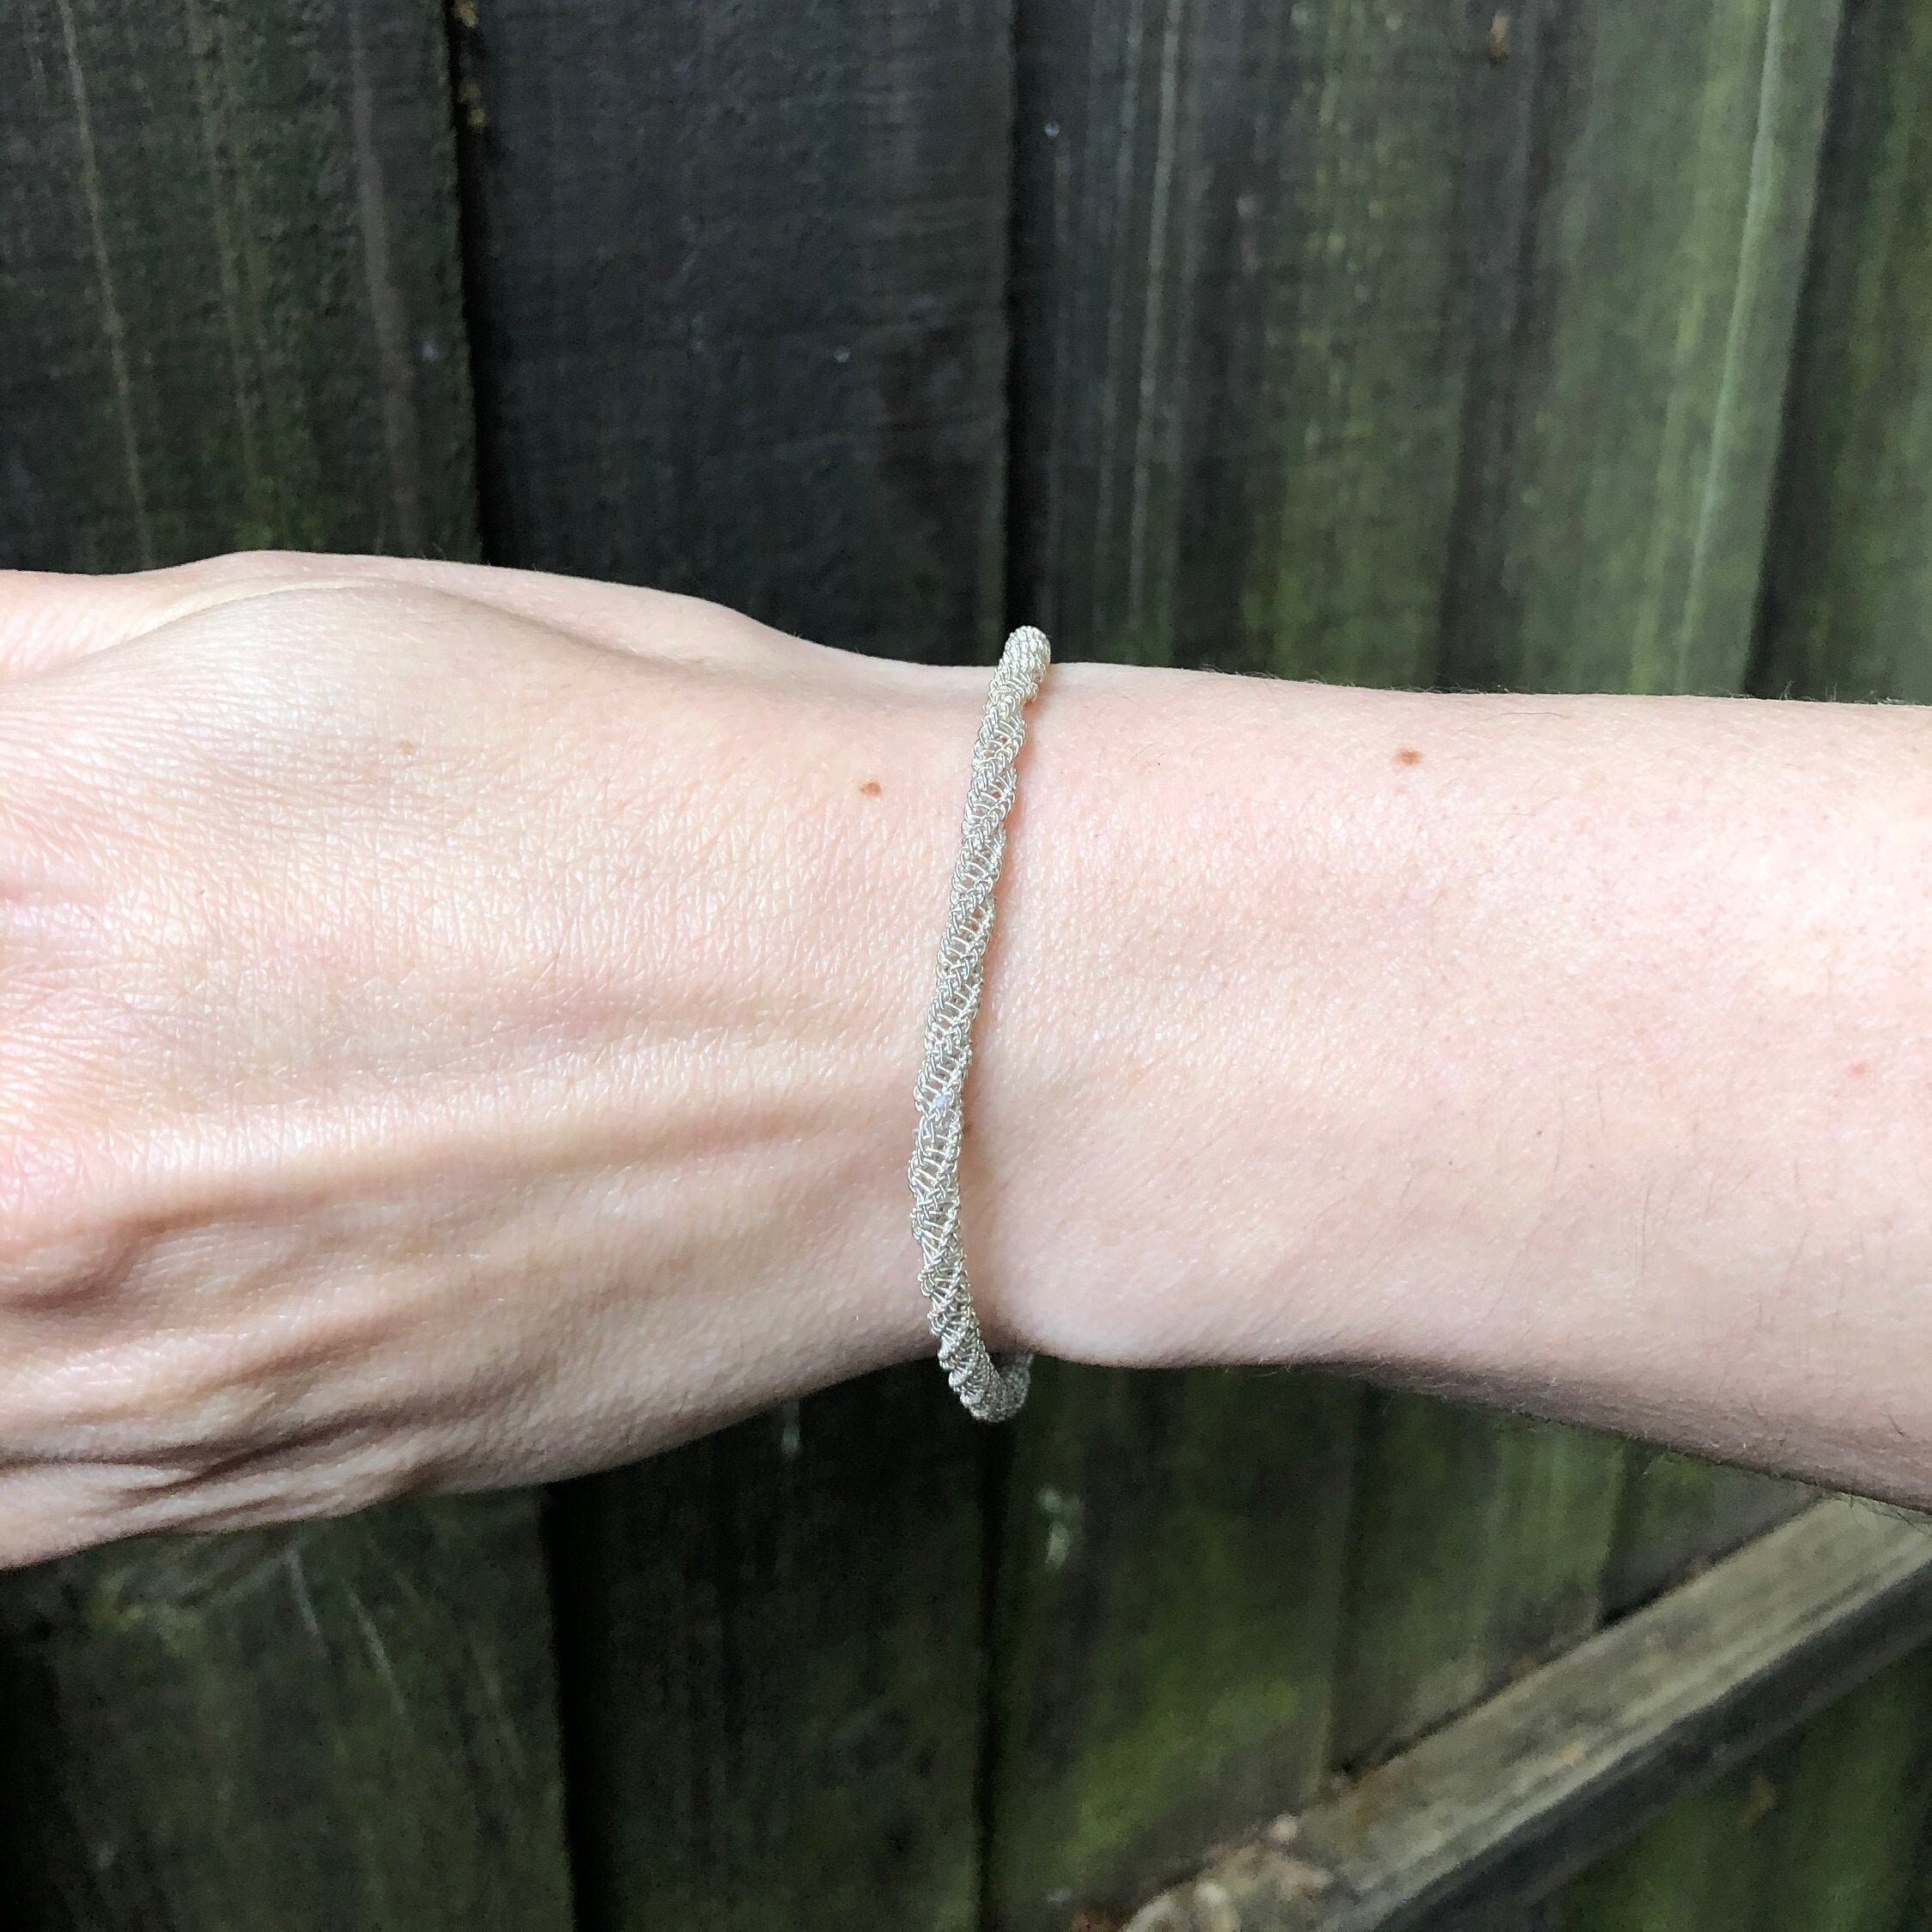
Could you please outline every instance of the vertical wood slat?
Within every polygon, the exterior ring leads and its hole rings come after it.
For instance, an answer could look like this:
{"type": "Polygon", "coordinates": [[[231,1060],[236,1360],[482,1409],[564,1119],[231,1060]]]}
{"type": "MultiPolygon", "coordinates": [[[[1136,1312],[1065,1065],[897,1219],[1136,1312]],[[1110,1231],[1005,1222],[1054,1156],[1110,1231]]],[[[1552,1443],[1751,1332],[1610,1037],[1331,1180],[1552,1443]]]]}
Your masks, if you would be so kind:
{"type": "Polygon", "coordinates": [[[1862,0],[1848,18],[1787,424],[1757,687],[1768,695],[1932,702],[1932,13],[1908,0],[1862,0]]]}
{"type": "MultiPolygon", "coordinates": [[[[1002,612],[1011,37],[1005,0],[937,9],[910,0],[746,4],[746,0],[480,0],[458,10],[456,47],[488,546],[495,562],[644,581],[713,596],[821,641],[902,656],[967,661],[997,645],[1002,612]]],[[[936,1371],[920,1364],[562,1492],[554,1540],[581,1915],[585,1929],[967,1928],[977,1923],[983,1631],[980,1461],[993,1439],[967,1425],[936,1371]]]]}
{"type": "Polygon", "coordinates": [[[1358,1395],[1352,1385],[1327,1378],[1109,1372],[1041,1363],[1036,1394],[1018,1432],[1007,1493],[994,1658],[995,1764],[991,1793],[990,1917],[1000,1928],[1060,1928],[1098,1918],[1145,1893],[1236,1829],[1260,1822],[1308,1791],[1322,1766],[1358,1395]]]}
{"type": "MultiPolygon", "coordinates": [[[[1019,20],[1012,615],[1046,625],[1061,653],[1396,683],[1429,681],[1449,537],[1473,316],[1464,272],[1491,197],[1488,126],[1512,112],[1517,76],[1483,58],[1490,8],[1413,3],[1281,7],[1253,0],[1139,0],[1117,8],[1023,0],[1019,20]]],[[[1302,1798],[1325,1767],[1359,1391],[1322,1377],[1122,1375],[1047,1364],[1018,1433],[1007,1498],[995,1650],[989,1917],[1004,1929],[1097,1924],[1219,1838],[1302,1798]]]]}
{"type": "Polygon", "coordinates": [[[180,0],[164,9],[17,0],[0,20],[0,532],[15,567],[114,570],[260,545],[465,555],[475,544],[474,475],[440,19],[428,0],[394,9],[368,0],[180,0]]]}
{"type": "Polygon", "coordinates": [[[903,0],[777,6],[756,0],[477,0],[458,9],[460,116],[466,134],[486,538],[493,558],[711,596],[813,639],[892,656],[964,659],[996,644],[1004,558],[1006,194],[1012,81],[1008,0],[969,0],[943,10],[903,0]]]}
{"type": "Polygon", "coordinates": [[[1338,1762],[1353,1767],[1380,1758],[1498,1687],[1516,1669],[1566,1649],[1601,1621],[1600,1580],[1611,1548],[1624,1464],[1623,1443],[1607,1437],[1402,1394],[1375,1397],[1364,1435],[1333,1747],[1338,1762]]]}
{"type": "MultiPolygon", "coordinates": [[[[1836,8],[1729,0],[1691,8],[1649,1],[1511,10],[1509,53],[1534,76],[1520,148],[1521,197],[1500,211],[1517,224],[1487,289],[1467,411],[1453,566],[1444,604],[1443,675],[1447,682],[1554,690],[1736,690],[1743,679],[1836,32],[1836,8]]],[[[1336,1741],[1345,1762],[1380,1755],[1592,1627],[1607,1591],[1655,1588],[1683,1560],[1710,1554],[1783,1506],[1779,1492],[1729,1472],[1697,1477],[1643,1456],[1626,1479],[1624,1446],[1608,1439],[1393,1395],[1377,1399],[1371,1424],[1336,1741]]]]}
{"type": "MultiPolygon", "coordinates": [[[[1868,0],[1848,9],[1838,56],[1787,407],[1754,685],[1769,696],[1924,700],[1932,696],[1932,17],[1912,0],[1868,0]]],[[[1932,1923],[1932,1841],[1924,1835],[1932,1780],[1932,1654],[1921,1650],[1814,1722],[1789,1746],[1674,1810],[1642,1838],[1577,1882],[1553,1917],[1568,1932],[1641,1923],[1659,1932],[1737,1927],[1880,1932],[1932,1923]]]]}
{"type": "Polygon", "coordinates": [[[148,1540],[11,1578],[0,1598],[0,1787],[7,1813],[0,1853],[9,1925],[25,1932],[331,1932],[349,1923],[416,1931],[568,1932],[572,1919],[545,1588],[531,1498],[513,1494],[459,1503],[388,1506],[334,1524],[214,1538],[148,1540]]]}
{"type": "Polygon", "coordinates": [[[977,1923],[976,1783],[981,1700],[980,1487],[973,1425],[939,1401],[924,1364],[797,1404],[640,1467],[568,1485],[559,1492],[555,1541],[579,1893],[584,1928],[932,1927],[957,1932],[977,1923]]]}
{"type": "Polygon", "coordinates": [[[1752,0],[1551,6],[1546,0],[1522,16],[1522,57],[1537,64],[1528,200],[1507,338],[1473,391],[1456,578],[1449,603],[1443,671],[1449,681],[1547,690],[1736,691],[1746,674],[1780,422],[1840,7],[1752,0]]]}
{"type": "Polygon", "coordinates": [[[1269,0],[1148,0],[1100,9],[1070,0],[1022,0],[1017,154],[1014,586],[1017,613],[1047,626],[1062,653],[1397,684],[1426,682],[1432,671],[1471,321],[1462,266],[1494,190],[1477,155],[1491,121],[1511,113],[1516,75],[1481,58],[1488,8],[1456,0],[1275,5],[1269,0]]]}
{"type": "MultiPolygon", "coordinates": [[[[442,27],[435,8],[354,0],[186,0],[164,9],[21,0],[0,15],[0,547],[10,564],[121,569],[257,544],[472,553],[476,514],[442,27]]],[[[544,1574],[533,1499],[517,1496],[378,1510],[350,1522],[219,1540],[145,1540],[0,1583],[0,1703],[6,1711],[0,1868],[9,1923],[33,1931],[186,1927],[309,1932],[348,1923],[561,1932],[571,1923],[544,1574]]]]}

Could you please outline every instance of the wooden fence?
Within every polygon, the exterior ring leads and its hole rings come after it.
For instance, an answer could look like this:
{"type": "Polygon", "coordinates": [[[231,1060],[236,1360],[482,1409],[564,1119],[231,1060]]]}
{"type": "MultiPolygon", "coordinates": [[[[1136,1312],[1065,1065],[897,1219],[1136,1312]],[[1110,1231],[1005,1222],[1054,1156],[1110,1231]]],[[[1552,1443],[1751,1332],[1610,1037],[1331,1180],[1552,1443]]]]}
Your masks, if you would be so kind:
{"type": "MultiPolygon", "coordinates": [[[[0,558],[31,567],[114,570],[259,544],[465,556],[702,592],[809,635],[901,657],[985,661],[1010,617],[1041,621],[1063,653],[1368,683],[1932,698],[1932,11],[1917,0],[5,0],[0,9],[0,558]]],[[[973,1431],[927,1367],[871,1378],[643,1465],[534,1495],[406,1506],[283,1533],[125,1546],[9,1580],[0,1595],[0,1911],[28,1931],[430,1929],[1102,1932],[1231,1835],[1307,1804],[1793,1510],[1786,1486],[1591,1436],[1304,1375],[1124,1375],[1052,1366],[1015,1431],[973,1431]]],[[[1932,1925],[1914,1876],[1932,1775],[1932,1656],[1915,1650],[1759,1759],[1702,1787],[1534,1912],[1572,1931],[1932,1925]]]]}

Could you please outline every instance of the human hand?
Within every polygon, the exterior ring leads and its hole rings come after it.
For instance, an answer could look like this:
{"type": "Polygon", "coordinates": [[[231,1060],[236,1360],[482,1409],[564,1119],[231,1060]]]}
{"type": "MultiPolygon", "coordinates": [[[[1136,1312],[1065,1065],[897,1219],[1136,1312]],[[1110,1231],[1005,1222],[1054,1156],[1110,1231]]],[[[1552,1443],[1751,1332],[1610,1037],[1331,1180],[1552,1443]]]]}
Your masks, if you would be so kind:
{"type": "MultiPolygon", "coordinates": [[[[929,1352],[904,1182],[920,1038],[985,673],[886,664],[785,638],[706,604],[555,578],[377,559],[251,557],[118,579],[0,578],[0,1564],[158,1528],[222,1528],[342,1511],[402,1492],[532,1482],[620,1461],[873,1365],[929,1352]]],[[[1097,1363],[1320,1362],[1470,1394],[1921,1503],[1932,1494],[1924,1309],[1931,836],[1923,714],[1902,708],[1377,693],[1142,668],[1060,665],[1035,714],[976,1041],[961,1187],[975,1298],[991,1343],[1097,1363]]]]}
{"type": "Polygon", "coordinates": [[[793,640],[692,599],[459,566],[260,555],[118,579],[0,579],[0,1563],[21,1563],[152,1528],[216,1528],[344,1510],[400,1493],[539,1480],[622,1460],[924,1345],[902,1176],[920,1017],[982,677],[884,665],[793,640]]]}

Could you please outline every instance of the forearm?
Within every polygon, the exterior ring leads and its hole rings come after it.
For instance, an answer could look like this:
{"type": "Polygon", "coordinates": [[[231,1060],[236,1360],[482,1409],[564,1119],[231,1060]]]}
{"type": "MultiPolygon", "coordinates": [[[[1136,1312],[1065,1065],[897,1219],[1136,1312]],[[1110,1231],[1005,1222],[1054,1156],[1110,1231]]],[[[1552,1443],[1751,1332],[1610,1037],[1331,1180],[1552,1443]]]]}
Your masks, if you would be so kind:
{"type": "MultiPolygon", "coordinates": [[[[266,557],[119,579],[0,581],[0,1565],[147,1528],[232,1526],[342,1510],[400,1492],[537,1481],[621,1461],[870,1367],[929,1352],[906,1188],[914,1081],[985,672],[889,665],[785,639],[711,605],[566,580],[378,559],[266,557]]],[[[967,1103],[965,1248],[991,1338],[1100,1363],[1328,1363],[1473,1393],[1920,1501],[1932,1501],[1927,1098],[1932,1092],[1932,789],[1923,713],[1859,707],[1382,695],[1188,673],[1062,665],[1034,707],[967,1103]]]]}
{"type": "Polygon", "coordinates": [[[969,1117],[966,1242],[983,1300],[1018,1334],[1051,1352],[1105,1362],[1327,1362],[1450,1388],[1888,1493],[1932,1498],[1932,1200],[1927,1194],[1932,741],[1913,711],[1728,702],[1400,696],[1188,674],[1062,667],[1042,705],[1024,771],[969,1117]]]}

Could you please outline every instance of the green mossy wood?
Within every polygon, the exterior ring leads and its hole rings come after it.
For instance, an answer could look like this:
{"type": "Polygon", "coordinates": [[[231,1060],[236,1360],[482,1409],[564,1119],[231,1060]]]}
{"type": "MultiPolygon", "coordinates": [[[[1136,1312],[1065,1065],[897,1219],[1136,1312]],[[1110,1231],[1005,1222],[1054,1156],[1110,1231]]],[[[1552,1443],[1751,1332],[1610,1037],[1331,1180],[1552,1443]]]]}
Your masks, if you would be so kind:
{"type": "MultiPolygon", "coordinates": [[[[0,15],[0,555],[12,565],[116,570],[258,544],[473,554],[476,506],[441,23],[434,7],[325,0],[275,6],[193,0],[168,11],[18,0],[0,15]]],[[[527,1497],[391,1509],[349,1522],[229,1540],[139,1541],[0,1583],[8,1828],[0,1844],[9,1922],[27,1930],[317,1932],[344,1924],[564,1931],[571,1918],[545,1579],[534,1502],[527,1497]]]]}
{"type": "Polygon", "coordinates": [[[1334,1749],[1338,1762],[1352,1768],[1374,1761],[1496,1688],[1520,1668],[1557,1654],[1601,1621],[1600,1578],[1609,1552],[1623,1468],[1623,1444],[1607,1437],[1393,1393],[1374,1398],[1364,1440],[1344,1643],[1338,1674],[1334,1749]]]}
{"type": "MultiPolygon", "coordinates": [[[[999,0],[939,9],[901,0],[849,6],[485,0],[459,9],[455,44],[488,545],[494,561],[654,584],[714,596],[814,639],[906,657],[969,661],[999,642],[1003,581],[1010,21],[999,0]]],[[[970,1928],[978,1911],[977,1784],[984,1680],[980,1463],[998,1438],[968,1426],[936,1370],[920,1364],[568,1492],[556,1541],[581,1915],[588,1929],[970,1928]]]]}
{"type": "Polygon", "coordinates": [[[922,1927],[959,1932],[975,1924],[978,1893],[975,1790],[983,1681],[980,1652],[979,1437],[927,1364],[782,1409],[646,1466],[569,1485],[558,1496],[556,1543],[582,1924],[586,1928],[922,1927]]]}
{"type": "MultiPolygon", "coordinates": [[[[1754,686],[1769,696],[1932,700],[1932,14],[1914,0],[1866,0],[1848,9],[1838,61],[1785,423],[1754,686]]],[[[1902,1923],[1932,1925],[1932,1862],[1922,1838],[1932,1722],[1932,1676],[1921,1653],[1828,1713],[1765,1763],[1686,1806],[1578,1884],[1559,1922],[1566,1932],[1637,1926],[1668,1932],[1729,1926],[1890,1932],[1916,1856],[1921,1868],[1918,1901],[1902,1923]]]]}
{"type": "Polygon", "coordinates": [[[1340,0],[1289,6],[1218,0],[1189,8],[1154,0],[1098,9],[1075,0],[1034,0],[1021,9],[1017,144],[1014,611],[1047,627],[1060,653],[1403,685],[1430,678],[1452,507],[1473,316],[1463,261],[1476,248],[1485,177],[1469,151],[1520,93],[1517,74],[1482,59],[1486,6],[1340,0]]]}
{"type": "Polygon", "coordinates": [[[1814,1494],[1801,1485],[1634,1443],[1628,1451],[1627,1470],[1601,1589],[1603,1613],[1614,1618],[1649,1600],[1699,1565],[1735,1548],[1791,1515],[1814,1494]]]}
{"type": "Polygon", "coordinates": [[[1766,695],[1932,702],[1932,9],[1910,0],[1866,0],[1850,14],[1820,186],[1816,233],[1792,386],[1757,684],[1766,695]]]}
{"type": "MultiPolygon", "coordinates": [[[[1479,249],[1492,122],[1518,112],[1519,76],[1485,58],[1487,8],[1406,4],[1091,6],[1042,0],[1019,16],[1012,614],[1046,625],[1061,653],[1398,684],[1429,681],[1447,563],[1474,313],[1465,261],[1479,249]]],[[[1142,1895],[1204,1846],[1303,1797],[1325,1768],[1359,1391],[1316,1376],[1127,1376],[1053,1366],[1021,1424],[1007,1498],[996,1653],[989,1913],[1001,1928],[1060,1927],[1142,1895]]]]}
{"type": "Polygon", "coordinates": [[[8,1926],[20,1932],[343,1932],[366,1926],[418,1932],[567,1932],[572,1927],[546,1596],[529,1498],[513,1494],[452,1504],[392,1505],[333,1525],[118,1546],[11,1579],[0,1600],[0,1710],[4,1712],[0,1856],[8,1926]]]}
{"type": "Polygon", "coordinates": [[[1358,1394],[1350,1384],[1314,1376],[1127,1374],[1040,1364],[1036,1394],[1018,1431],[1007,1496],[997,1633],[990,1889],[994,1924],[1045,1929],[1140,1897],[1237,1827],[1255,1825],[1309,1789],[1322,1767],[1358,1394]]]}
{"type": "Polygon", "coordinates": [[[1577,1880],[1531,1922],[1538,1932],[1760,1932],[1756,1888],[1757,1867],[1778,1793],[1763,1768],[1753,1765],[1734,1771],[1678,1802],[1636,1840],[1577,1880]]]}
{"type": "MultiPolygon", "coordinates": [[[[1510,10],[1507,53],[1534,75],[1494,208],[1501,231],[1481,290],[1479,363],[1471,380],[1440,670],[1446,682],[1553,690],[1735,690],[1743,680],[1835,39],[1836,8],[1759,0],[1608,3],[1510,10]]],[[[1686,1563],[1729,1546],[1783,1507],[1780,1493],[1726,1471],[1699,1478],[1626,1452],[1615,1441],[1389,1395],[1373,1410],[1335,1742],[1343,1762],[1372,1760],[1595,1625],[1607,1589],[1655,1589],[1686,1563]]]]}
{"type": "Polygon", "coordinates": [[[1588,0],[1528,9],[1511,33],[1538,72],[1529,124],[1526,207],[1505,321],[1472,396],[1455,583],[1449,607],[1443,674],[1449,682],[1555,690],[1736,691],[1744,681],[1840,9],[1834,0],[1588,0]]]}
{"type": "MultiPolygon", "coordinates": [[[[1673,1801],[1753,1761],[1924,1640],[1932,1627],[1932,1534],[1925,1522],[1847,1498],[1830,1498],[1442,1726],[1405,1752],[1215,1857],[1134,1914],[1127,1932],[1494,1932],[1519,1924],[1607,1846],[1621,1845],[1668,1814],[1673,1801]]],[[[1844,1798],[1847,1814],[1893,1794],[1904,1814],[1881,1832],[1851,1825],[1846,1841],[1910,1845],[1918,1826],[1914,1780],[1879,1726],[1855,1718],[1810,1779],[1816,1810],[1844,1798]]],[[[1686,1850],[1680,1820],[1662,1835],[1679,1866],[1686,1850]]],[[[1862,1853],[1850,1862],[1860,1884],[1871,1880],[1874,1861],[1862,1853]]],[[[1635,1871],[1619,1887],[1635,1892],[1653,1880],[1635,1871]]]]}

